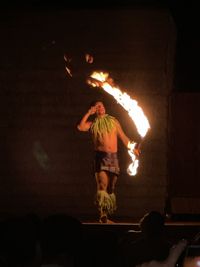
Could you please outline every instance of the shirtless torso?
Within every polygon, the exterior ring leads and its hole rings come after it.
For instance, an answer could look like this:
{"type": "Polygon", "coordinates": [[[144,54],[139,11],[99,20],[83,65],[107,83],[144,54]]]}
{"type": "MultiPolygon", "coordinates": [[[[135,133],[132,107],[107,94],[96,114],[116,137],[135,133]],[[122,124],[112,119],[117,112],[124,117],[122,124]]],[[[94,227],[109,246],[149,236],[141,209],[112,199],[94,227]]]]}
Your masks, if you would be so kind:
{"type": "Polygon", "coordinates": [[[115,153],[117,152],[117,133],[116,129],[113,129],[112,132],[108,133],[104,133],[102,137],[103,138],[96,138],[93,136],[94,147],[95,151],[99,151],[115,153]]]}

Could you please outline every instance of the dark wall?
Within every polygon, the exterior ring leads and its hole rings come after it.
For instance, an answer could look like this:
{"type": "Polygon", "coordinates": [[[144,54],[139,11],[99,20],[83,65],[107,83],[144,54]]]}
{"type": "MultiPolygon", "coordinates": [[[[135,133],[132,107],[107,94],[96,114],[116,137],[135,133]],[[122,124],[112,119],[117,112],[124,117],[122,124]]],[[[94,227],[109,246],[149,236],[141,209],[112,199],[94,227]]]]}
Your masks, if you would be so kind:
{"type": "Polygon", "coordinates": [[[43,214],[53,212],[64,211],[80,217],[83,216],[96,217],[96,211],[93,202],[96,187],[93,175],[92,163],[93,151],[90,136],[86,133],[77,132],[76,124],[86,110],[90,102],[95,98],[101,97],[105,100],[108,112],[115,116],[120,120],[125,131],[131,139],[140,140],[135,127],[126,113],[111,97],[98,89],[91,89],[86,83],[86,79],[91,70],[98,69],[108,71],[118,86],[132,97],[137,100],[150,121],[151,129],[143,143],[138,174],[134,177],[128,176],[126,169],[129,163],[129,157],[124,147],[119,144],[119,154],[121,165],[121,174],[117,187],[118,210],[116,216],[121,217],[140,217],[146,212],[153,209],[163,211],[166,197],[168,170],[168,127],[169,95],[172,87],[176,36],[174,24],[168,10],[157,8],[138,8],[127,10],[9,10],[2,12],[0,28],[1,32],[1,51],[0,72],[1,94],[1,162],[0,175],[1,179],[0,194],[0,214],[18,212],[35,212],[43,214]],[[66,74],[64,58],[64,54],[72,58],[71,65],[72,77],[66,74]],[[86,52],[94,55],[94,62],[90,64],[86,63],[84,56],[86,52]]]}
{"type": "Polygon", "coordinates": [[[200,206],[200,194],[199,190],[200,186],[200,153],[199,155],[200,148],[199,137],[200,131],[199,116],[200,104],[200,95],[197,93],[186,93],[173,93],[171,100],[171,115],[170,122],[171,120],[170,149],[170,170],[169,193],[171,204],[171,212],[175,214],[199,214],[200,206]]]}

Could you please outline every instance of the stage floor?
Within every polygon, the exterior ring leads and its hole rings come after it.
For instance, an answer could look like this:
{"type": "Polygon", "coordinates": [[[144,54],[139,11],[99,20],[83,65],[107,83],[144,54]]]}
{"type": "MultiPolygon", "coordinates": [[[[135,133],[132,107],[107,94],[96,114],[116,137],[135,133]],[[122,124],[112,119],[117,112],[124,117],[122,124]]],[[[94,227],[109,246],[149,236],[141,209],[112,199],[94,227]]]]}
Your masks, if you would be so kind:
{"type": "MultiPolygon", "coordinates": [[[[100,223],[97,221],[90,220],[92,221],[82,221],[84,232],[88,235],[98,234],[105,231],[110,231],[114,232],[120,237],[127,233],[128,232],[132,234],[136,239],[140,230],[139,225],[140,224],[136,221],[115,220],[115,223],[100,223]]],[[[177,242],[182,239],[187,239],[188,241],[192,241],[200,232],[200,221],[168,221],[165,223],[166,229],[166,234],[171,241],[173,242],[177,242]]]]}

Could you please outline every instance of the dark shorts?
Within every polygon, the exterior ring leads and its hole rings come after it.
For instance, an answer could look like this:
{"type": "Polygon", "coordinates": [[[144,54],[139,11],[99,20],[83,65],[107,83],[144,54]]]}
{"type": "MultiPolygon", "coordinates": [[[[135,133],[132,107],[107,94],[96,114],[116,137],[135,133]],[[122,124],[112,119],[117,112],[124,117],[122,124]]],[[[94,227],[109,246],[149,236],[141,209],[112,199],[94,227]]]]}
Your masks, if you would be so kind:
{"type": "Polygon", "coordinates": [[[118,160],[117,153],[110,153],[98,151],[96,151],[95,154],[95,172],[103,171],[107,171],[116,175],[119,175],[120,170],[119,168],[119,164],[118,160]]]}

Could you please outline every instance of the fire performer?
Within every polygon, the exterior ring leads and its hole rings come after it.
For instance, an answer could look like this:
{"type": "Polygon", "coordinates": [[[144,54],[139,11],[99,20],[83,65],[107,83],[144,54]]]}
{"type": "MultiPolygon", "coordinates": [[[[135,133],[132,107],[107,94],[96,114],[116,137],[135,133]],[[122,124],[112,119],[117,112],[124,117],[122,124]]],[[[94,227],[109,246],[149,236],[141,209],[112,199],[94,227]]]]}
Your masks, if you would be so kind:
{"type": "MultiPolygon", "coordinates": [[[[126,135],[123,130],[118,120],[114,117],[107,114],[106,113],[105,107],[102,101],[96,101],[91,104],[89,109],[80,121],[77,127],[79,131],[88,131],[91,133],[94,145],[94,150],[95,154],[94,159],[95,177],[97,186],[97,190],[95,198],[95,203],[97,206],[99,214],[99,222],[104,223],[113,222],[108,219],[109,216],[113,214],[116,209],[116,197],[114,192],[116,183],[119,175],[120,171],[117,152],[118,148],[118,136],[125,146],[129,149],[132,143],[126,135]],[[95,119],[92,120],[88,118],[92,115],[95,115],[95,119]]],[[[134,153],[139,156],[139,148],[135,147],[134,149],[134,153]]]]}

